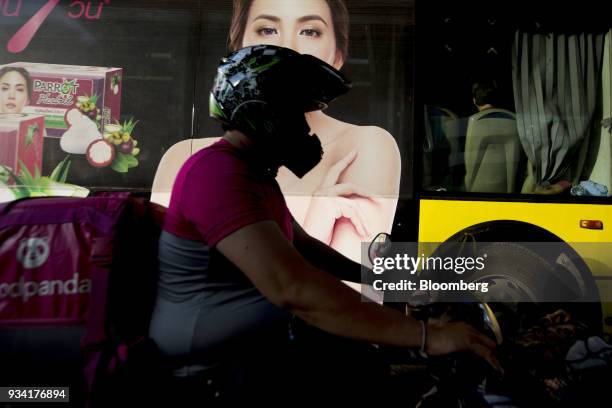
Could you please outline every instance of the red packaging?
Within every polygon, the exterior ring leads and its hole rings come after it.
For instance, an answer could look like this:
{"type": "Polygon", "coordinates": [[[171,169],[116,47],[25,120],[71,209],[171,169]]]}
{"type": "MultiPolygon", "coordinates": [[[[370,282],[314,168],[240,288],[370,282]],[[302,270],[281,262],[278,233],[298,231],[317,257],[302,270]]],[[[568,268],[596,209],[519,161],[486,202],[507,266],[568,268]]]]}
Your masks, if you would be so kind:
{"type": "Polygon", "coordinates": [[[44,116],[32,114],[0,114],[0,164],[8,167],[18,175],[22,174],[21,162],[33,176],[36,172],[40,173],[42,166],[44,125],[44,116]]]}

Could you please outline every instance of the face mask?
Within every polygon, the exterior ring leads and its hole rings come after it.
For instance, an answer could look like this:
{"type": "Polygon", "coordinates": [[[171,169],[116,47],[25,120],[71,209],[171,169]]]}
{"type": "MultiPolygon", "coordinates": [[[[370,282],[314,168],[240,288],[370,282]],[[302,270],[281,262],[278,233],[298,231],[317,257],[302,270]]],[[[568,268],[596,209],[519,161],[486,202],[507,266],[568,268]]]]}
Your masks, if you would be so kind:
{"type": "Polygon", "coordinates": [[[323,153],[321,142],[317,135],[310,135],[310,128],[307,123],[303,112],[299,110],[290,111],[286,109],[278,108],[276,116],[280,118],[276,122],[276,128],[275,132],[269,135],[266,139],[276,162],[280,165],[284,165],[298,177],[301,178],[312,169],[321,161],[323,153]]]}
{"type": "Polygon", "coordinates": [[[281,164],[286,167],[298,177],[301,178],[316,166],[321,161],[323,153],[322,146],[320,140],[316,134],[291,138],[291,140],[282,153],[282,159],[281,164]]]}

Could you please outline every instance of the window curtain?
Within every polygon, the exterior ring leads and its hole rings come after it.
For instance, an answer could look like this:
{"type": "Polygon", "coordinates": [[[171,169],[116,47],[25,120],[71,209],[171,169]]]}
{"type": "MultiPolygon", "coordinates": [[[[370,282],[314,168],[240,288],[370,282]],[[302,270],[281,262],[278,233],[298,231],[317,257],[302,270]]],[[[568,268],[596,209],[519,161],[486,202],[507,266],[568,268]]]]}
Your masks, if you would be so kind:
{"type": "Polygon", "coordinates": [[[577,154],[585,151],[589,136],[594,128],[594,118],[599,107],[599,98],[604,35],[591,33],[563,34],[547,33],[549,34],[520,32],[515,35],[512,57],[513,61],[513,85],[520,141],[531,164],[536,183],[540,185],[566,179],[576,178],[580,175],[584,161],[583,154],[577,154]]]}

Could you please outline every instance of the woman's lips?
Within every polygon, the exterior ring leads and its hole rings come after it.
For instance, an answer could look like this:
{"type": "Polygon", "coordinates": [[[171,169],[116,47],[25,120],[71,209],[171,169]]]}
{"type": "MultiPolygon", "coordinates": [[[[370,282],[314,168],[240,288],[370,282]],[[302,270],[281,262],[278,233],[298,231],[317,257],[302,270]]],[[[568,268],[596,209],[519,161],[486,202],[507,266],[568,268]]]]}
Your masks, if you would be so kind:
{"type": "Polygon", "coordinates": [[[6,105],[5,103],[5,107],[9,110],[14,110],[16,107],[16,105],[11,103],[7,103],[6,105]]]}

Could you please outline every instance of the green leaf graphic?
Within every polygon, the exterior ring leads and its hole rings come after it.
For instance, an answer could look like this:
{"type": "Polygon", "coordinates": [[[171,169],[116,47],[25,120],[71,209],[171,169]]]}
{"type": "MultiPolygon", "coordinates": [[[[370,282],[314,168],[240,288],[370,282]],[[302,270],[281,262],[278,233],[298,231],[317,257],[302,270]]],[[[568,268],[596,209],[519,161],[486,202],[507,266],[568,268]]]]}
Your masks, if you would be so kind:
{"type": "Polygon", "coordinates": [[[127,172],[129,167],[125,159],[123,154],[119,153],[115,158],[111,166],[112,169],[120,173],[125,173],[127,172]]]}
{"type": "Polygon", "coordinates": [[[124,160],[128,167],[128,168],[132,168],[138,166],[139,163],[137,158],[132,155],[122,154],[124,153],[118,153],[118,154],[123,156],[123,159],[121,160],[124,160]]]}
{"type": "Polygon", "coordinates": [[[54,169],[49,177],[52,181],[64,183],[66,181],[68,173],[71,163],[71,156],[67,155],[54,169]]]}
{"type": "Polygon", "coordinates": [[[26,135],[25,142],[26,149],[32,144],[33,140],[34,133],[34,129],[32,126],[28,126],[28,131],[26,135]]]}
{"type": "Polygon", "coordinates": [[[0,166],[0,182],[7,184],[10,178],[10,170],[8,170],[5,166],[1,165],[0,166]]]}

